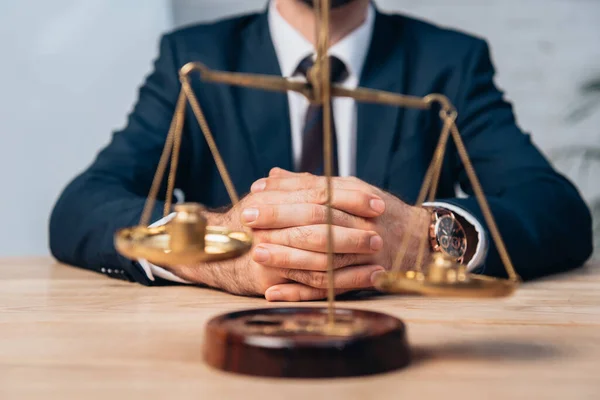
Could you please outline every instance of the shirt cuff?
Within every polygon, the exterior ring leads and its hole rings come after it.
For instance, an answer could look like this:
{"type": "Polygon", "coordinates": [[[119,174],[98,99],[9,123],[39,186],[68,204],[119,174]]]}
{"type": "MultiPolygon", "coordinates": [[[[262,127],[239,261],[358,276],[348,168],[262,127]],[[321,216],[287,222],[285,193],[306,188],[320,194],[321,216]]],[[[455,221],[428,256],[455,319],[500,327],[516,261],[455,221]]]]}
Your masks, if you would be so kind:
{"type": "MultiPolygon", "coordinates": [[[[171,272],[165,269],[150,263],[144,259],[138,259],[138,262],[150,280],[154,282],[156,276],[163,279],[184,284],[191,284],[192,282],[187,281],[177,276],[171,272]]],[[[174,218],[175,214],[176,213],[172,213],[167,216],[157,221],[150,225],[150,227],[162,226],[170,221],[174,218]]]]}
{"type": "Polygon", "coordinates": [[[443,202],[431,202],[422,204],[425,206],[437,207],[446,209],[457,214],[463,218],[474,227],[477,234],[478,240],[475,253],[470,261],[467,265],[467,271],[471,272],[475,269],[483,265],[488,251],[488,241],[487,234],[482,225],[474,216],[464,209],[455,205],[443,202]]]}

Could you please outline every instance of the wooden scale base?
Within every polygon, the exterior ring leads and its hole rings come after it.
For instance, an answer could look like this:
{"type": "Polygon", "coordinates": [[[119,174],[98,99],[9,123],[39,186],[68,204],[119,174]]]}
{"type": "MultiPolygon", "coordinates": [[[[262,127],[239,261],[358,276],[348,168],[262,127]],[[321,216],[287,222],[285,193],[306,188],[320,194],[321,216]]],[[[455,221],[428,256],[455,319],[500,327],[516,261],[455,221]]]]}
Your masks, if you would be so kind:
{"type": "MultiPolygon", "coordinates": [[[[376,312],[333,308],[333,318],[330,324],[329,308],[274,308],[240,311],[219,316],[209,322],[206,329],[204,352],[205,361],[210,365],[221,370],[248,375],[278,377],[310,377],[314,378],[360,376],[391,371],[408,365],[410,358],[404,323],[396,318],[376,312]]],[[[201,205],[185,203],[175,205],[175,216],[165,226],[150,228],[143,225],[118,231],[115,237],[115,245],[121,254],[134,259],[147,259],[153,263],[167,267],[182,264],[194,265],[203,262],[234,258],[248,251],[253,243],[248,233],[230,231],[224,228],[207,226],[201,205]]]]}
{"type": "Polygon", "coordinates": [[[404,323],[395,317],[371,311],[335,308],[335,324],[328,324],[328,308],[273,308],[239,311],[215,317],[207,324],[204,345],[204,359],[209,366],[225,371],[254,376],[296,378],[322,378],[364,376],[392,371],[407,366],[410,362],[410,354],[404,323]]]}

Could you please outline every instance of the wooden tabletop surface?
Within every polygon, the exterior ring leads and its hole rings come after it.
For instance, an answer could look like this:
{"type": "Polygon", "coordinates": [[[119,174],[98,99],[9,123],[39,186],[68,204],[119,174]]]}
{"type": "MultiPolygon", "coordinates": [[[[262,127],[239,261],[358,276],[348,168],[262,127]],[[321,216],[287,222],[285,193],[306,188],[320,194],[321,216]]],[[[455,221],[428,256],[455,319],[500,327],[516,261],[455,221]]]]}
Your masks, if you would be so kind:
{"type": "Polygon", "coordinates": [[[29,259],[0,259],[0,399],[156,399],[160,398],[221,399],[235,398],[244,399],[406,399],[497,399],[512,398],[535,399],[600,399],[600,265],[591,263],[578,271],[523,285],[512,298],[496,300],[453,300],[392,296],[341,302],[341,306],[381,311],[401,318],[407,323],[409,340],[418,357],[409,368],[397,372],[365,378],[322,380],[284,380],[246,377],[216,371],[205,365],[201,357],[204,326],[211,317],[234,310],[272,306],[262,299],[238,297],[211,290],[188,287],[150,288],[58,264],[47,258],[29,259]]]}

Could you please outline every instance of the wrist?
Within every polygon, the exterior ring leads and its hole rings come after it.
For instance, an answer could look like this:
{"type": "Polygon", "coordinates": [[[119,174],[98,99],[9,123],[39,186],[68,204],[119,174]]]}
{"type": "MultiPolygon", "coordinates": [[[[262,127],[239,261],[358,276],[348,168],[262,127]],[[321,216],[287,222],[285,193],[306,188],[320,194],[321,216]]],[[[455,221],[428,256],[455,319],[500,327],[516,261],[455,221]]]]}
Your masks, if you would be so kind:
{"type": "Polygon", "coordinates": [[[453,210],[438,204],[427,204],[423,207],[429,211],[431,217],[429,231],[429,241],[432,252],[437,252],[442,253],[459,263],[466,265],[472,259],[477,242],[477,238],[472,226],[458,213],[453,210]]]}
{"type": "Polygon", "coordinates": [[[207,226],[221,226],[225,224],[224,221],[226,213],[222,213],[210,211],[206,211],[205,210],[204,215],[207,221],[207,226]]]}
{"type": "Polygon", "coordinates": [[[421,239],[429,237],[428,233],[432,216],[432,211],[426,208],[420,207],[413,207],[414,211],[414,217],[413,217],[416,222],[415,226],[417,231],[419,232],[419,238],[421,239]]]}
{"type": "Polygon", "coordinates": [[[432,248],[429,241],[429,233],[432,214],[430,210],[420,207],[415,207],[415,223],[413,227],[415,237],[414,242],[411,246],[413,248],[412,261],[411,267],[419,267],[415,264],[420,261],[422,267],[425,267],[432,253],[432,248]],[[422,255],[418,253],[422,251],[422,255]]]}
{"type": "Polygon", "coordinates": [[[211,211],[206,211],[205,216],[207,220],[207,226],[214,226],[223,227],[228,229],[237,231],[246,229],[242,222],[240,215],[241,209],[237,206],[225,210],[211,211]]]}
{"type": "Polygon", "coordinates": [[[424,249],[423,262],[426,262],[433,251],[429,241],[430,237],[430,230],[432,215],[432,211],[426,208],[420,207],[414,207],[418,210],[415,212],[417,224],[416,222],[415,226],[416,232],[418,239],[418,244],[414,245],[424,249]]]}
{"type": "Polygon", "coordinates": [[[402,269],[410,269],[415,267],[419,257],[419,250],[423,251],[422,262],[426,262],[431,254],[431,248],[429,244],[429,229],[431,218],[431,212],[421,207],[410,206],[403,208],[409,212],[405,212],[403,216],[396,217],[396,237],[399,238],[396,242],[396,246],[393,246],[390,258],[390,266],[394,265],[396,257],[400,251],[405,250],[402,262],[402,269]],[[407,240],[407,245],[403,244],[407,240]],[[403,246],[406,246],[403,250],[403,246]]]}

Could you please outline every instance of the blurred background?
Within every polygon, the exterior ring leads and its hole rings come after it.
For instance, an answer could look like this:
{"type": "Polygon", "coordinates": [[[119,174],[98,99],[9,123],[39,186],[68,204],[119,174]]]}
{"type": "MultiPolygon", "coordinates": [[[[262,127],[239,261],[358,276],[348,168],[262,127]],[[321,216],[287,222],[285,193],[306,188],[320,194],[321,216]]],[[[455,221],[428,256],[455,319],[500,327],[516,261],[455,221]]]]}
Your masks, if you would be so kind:
{"type": "MultiPolygon", "coordinates": [[[[266,0],[4,0],[0,4],[0,47],[3,56],[0,65],[0,206],[2,221],[0,233],[0,256],[47,255],[47,222],[52,206],[65,184],[90,163],[98,150],[108,142],[112,131],[121,127],[137,96],[137,88],[149,71],[157,52],[158,39],[162,33],[183,25],[265,8],[266,0]]],[[[519,123],[560,170],[576,182],[595,215],[597,258],[600,246],[600,0],[374,0],[382,11],[404,13],[485,37],[490,44],[497,71],[497,83],[514,104],[519,123]]]]}

